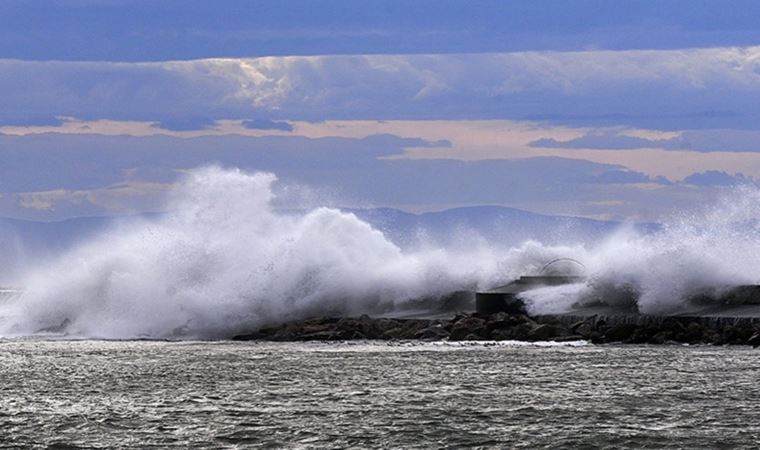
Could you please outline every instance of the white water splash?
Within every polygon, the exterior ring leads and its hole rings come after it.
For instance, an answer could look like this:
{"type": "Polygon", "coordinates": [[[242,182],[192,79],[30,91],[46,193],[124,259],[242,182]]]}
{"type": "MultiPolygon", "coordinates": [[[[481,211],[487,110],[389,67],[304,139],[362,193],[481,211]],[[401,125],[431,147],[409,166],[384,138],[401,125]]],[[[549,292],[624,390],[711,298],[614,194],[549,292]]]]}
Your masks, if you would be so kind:
{"type": "MultiPolygon", "coordinates": [[[[595,245],[546,246],[531,241],[515,248],[502,248],[496,243],[483,242],[469,247],[402,249],[354,215],[328,208],[317,208],[304,213],[282,214],[272,208],[274,175],[211,167],[191,171],[167,199],[167,215],[116,227],[52,261],[30,268],[16,284],[27,287],[24,296],[0,303],[0,336],[25,335],[65,329],[72,336],[111,338],[224,337],[265,324],[323,314],[387,313],[405,308],[411,299],[433,298],[461,289],[490,288],[524,274],[535,274],[545,262],[561,256],[584,261],[592,283],[536,290],[528,296],[532,313],[565,312],[576,304],[600,295],[600,287],[625,287],[637,293],[639,310],[649,313],[677,310],[691,293],[733,285],[760,282],[760,190],[747,188],[703,212],[669,221],[659,233],[643,234],[625,228],[595,245]]],[[[601,300],[614,302],[608,294],[601,300]]]]}
{"type": "Polygon", "coordinates": [[[64,324],[67,332],[77,336],[114,338],[187,336],[192,337],[221,337],[268,323],[320,314],[356,314],[389,311],[403,307],[410,299],[439,296],[458,289],[483,287],[503,282],[569,249],[551,249],[535,244],[502,252],[488,245],[454,253],[436,247],[406,253],[365,222],[335,209],[317,208],[305,213],[288,215],[276,212],[271,206],[274,175],[211,167],[192,171],[172,193],[166,206],[170,213],[155,220],[120,226],[63,255],[58,260],[30,270],[19,283],[28,289],[22,300],[0,305],[0,335],[33,334],[41,330],[56,331],[64,324]]]}
{"type": "Polygon", "coordinates": [[[623,227],[595,246],[572,256],[585,263],[590,282],[584,285],[570,285],[537,290],[527,295],[529,311],[533,313],[554,313],[567,312],[579,303],[600,302],[614,306],[634,299],[638,311],[649,314],[664,314],[676,312],[688,306],[688,299],[698,294],[717,295],[737,285],[760,284],[760,188],[744,185],[735,189],[715,204],[709,205],[698,211],[682,212],[665,221],[660,231],[648,234],[638,233],[629,227],[623,227]]]}

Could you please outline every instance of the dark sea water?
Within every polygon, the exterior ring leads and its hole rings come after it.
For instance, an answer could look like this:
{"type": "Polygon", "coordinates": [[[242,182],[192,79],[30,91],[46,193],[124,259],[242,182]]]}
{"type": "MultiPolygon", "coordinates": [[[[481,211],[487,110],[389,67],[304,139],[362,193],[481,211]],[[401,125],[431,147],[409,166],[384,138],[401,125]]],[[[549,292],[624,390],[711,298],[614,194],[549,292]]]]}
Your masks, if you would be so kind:
{"type": "Polygon", "coordinates": [[[0,441],[4,447],[164,448],[173,446],[199,448],[494,448],[581,447],[756,448],[760,443],[760,352],[744,347],[726,348],[671,346],[557,346],[449,343],[203,343],[69,341],[25,341],[0,341],[0,441]]]}

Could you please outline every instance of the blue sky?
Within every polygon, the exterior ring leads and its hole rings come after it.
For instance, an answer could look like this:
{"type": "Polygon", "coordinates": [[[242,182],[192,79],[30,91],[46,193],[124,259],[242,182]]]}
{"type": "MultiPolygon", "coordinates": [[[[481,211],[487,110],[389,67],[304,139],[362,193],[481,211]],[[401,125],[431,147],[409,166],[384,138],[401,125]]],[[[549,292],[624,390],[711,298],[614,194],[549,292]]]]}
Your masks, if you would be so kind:
{"type": "Polygon", "coordinates": [[[389,206],[418,212],[463,205],[500,204],[541,212],[616,219],[653,220],[720,195],[734,185],[760,180],[760,3],[752,1],[531,1],[285,1],[159,2],[116,0],[6,1],[0,7],[0,216],[53,220],[81,215],[127,214],[161,209],[161,197],[184,169],[211,163],[276,172],[285,183],[311,186],[328,203],[349,206],[389,206]]]}
{"type": "Polygon", "coordinates": [[[756,45],[760,37],[760,4],[751,0],[661,0],[657,1],[557,0],[508,1],[496,0],[453,1],[449,0],[317,0],[260,1],[252,0],[215,1],[85,0],[5,0],[0,5],[0,51],[7,58],[42,60],[160,61],[228,57],[348,54],[478,53],[536,50],[575,51],[597,48],[615,50],[638,49],[667,49],[756,45]]]}

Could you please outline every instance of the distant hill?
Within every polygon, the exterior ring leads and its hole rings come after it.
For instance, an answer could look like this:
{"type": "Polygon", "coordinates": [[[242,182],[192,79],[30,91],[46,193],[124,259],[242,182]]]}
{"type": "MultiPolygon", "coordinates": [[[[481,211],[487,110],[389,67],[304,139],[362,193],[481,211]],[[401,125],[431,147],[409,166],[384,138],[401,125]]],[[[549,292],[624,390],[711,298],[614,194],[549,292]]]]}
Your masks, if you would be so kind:
{"type": "Polygon", "coordinates": [[[29,249],[43,249],[52,251],[63,250],[80,240],[106,229],[115,220],[110,217],[81,217],[53,222],[42,222],[4,218],[0,218],[0,243],[8,244],[22,244],[29,249]]]}
{"type": "MultiPolygon", "coordinates": [[[[503,246],[516,245],[530,238],[549,244],[595,242],[620,226],[618,222],[602,221],[576,217],[544,215],[513,208],[494,206],[476,206],[455,208],[437,212],[414,214],[391,208],[357,209],[344,209],[373,225],[401,247],[409,247],[421,242],[443,245],[468,244],[475,235],[503,246]]],[[[4,273],[9,273],[26,260],[61,252],[97,233],[107,229],[119,219],[111,217],[80,217],[56,222],[39,222],[4,218],[0,219],[0,283],[4,273]]],[[[657,229],[657,224],[638,224],[634,226],[644,231],[657,229]]],[[[155,213],[143,217],[158,217],[155,213]]]]}
{"type": "MultiPolygon", "coordinates": [[[[415,214],[387,208],[349,210],[362,219],[372,224],[400,245],[412,244],[416,240],[422,239],[442,243],[464,238],[475,233],[491,242],[507,245],[515,245],[530,239],[536,240],[549,244],[593,242],[609,234],[621,226],[621,222],[596,220],[569,216],[558,216],[538,214],[518,209],[498,206],[475,206],[449,209],[444,211],[415,214]]],[[[633,225],[643,232],[649,232],[657,229],[660,225],[649,223],[633,225]]]]}

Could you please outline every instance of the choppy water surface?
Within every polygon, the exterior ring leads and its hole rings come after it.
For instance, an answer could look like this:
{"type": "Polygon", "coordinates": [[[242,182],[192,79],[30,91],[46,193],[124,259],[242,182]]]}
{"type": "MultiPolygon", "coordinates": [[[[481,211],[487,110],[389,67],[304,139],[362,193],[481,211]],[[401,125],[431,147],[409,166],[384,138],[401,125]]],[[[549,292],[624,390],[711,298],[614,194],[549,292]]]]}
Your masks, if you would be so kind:
{"type": "Polygon", "coordinates": [[[616,447],[666,446],[684,448],[753,447],[760,439],[757,411],[760,404],[760,353],[747,348],[482,345],[454,344],[320,343],[292,344],[260,343],[221,343],[0,341],[0,436],[5,446],[158,447],[162,446],[327,448],[356,447],[486,447],[589,446],[616,447]]]}

